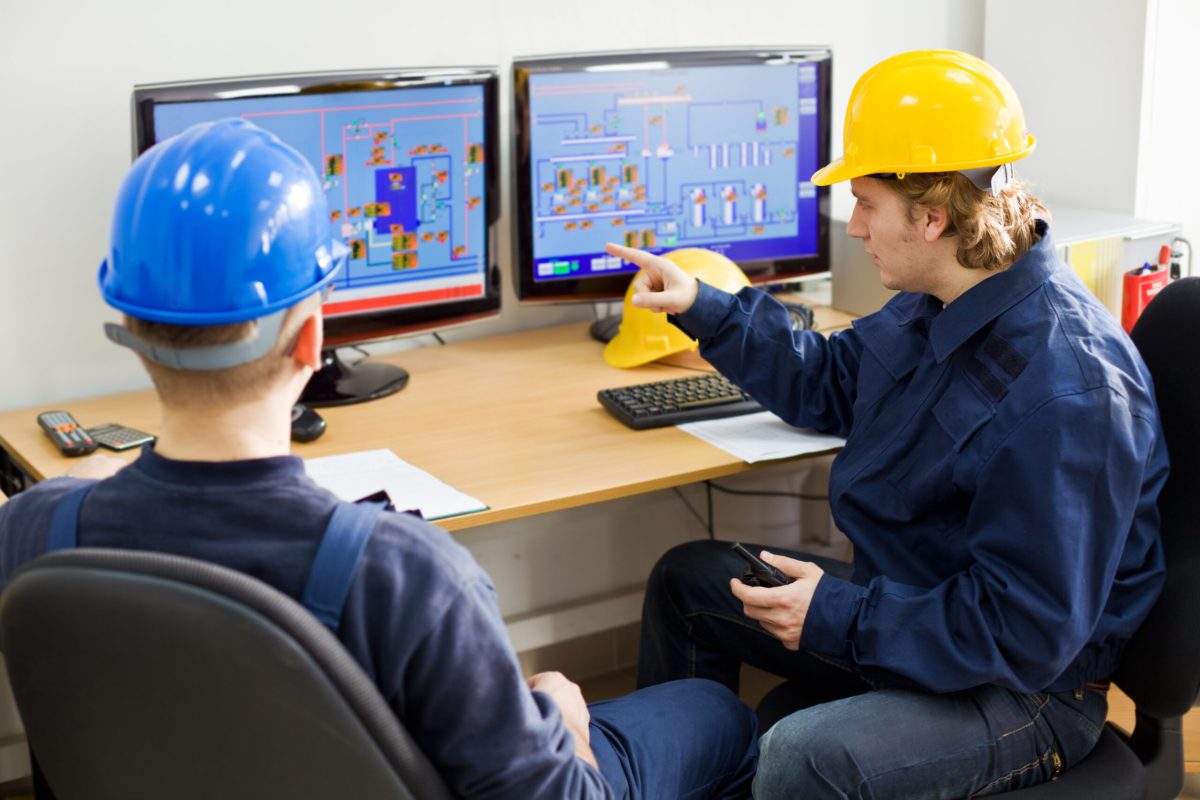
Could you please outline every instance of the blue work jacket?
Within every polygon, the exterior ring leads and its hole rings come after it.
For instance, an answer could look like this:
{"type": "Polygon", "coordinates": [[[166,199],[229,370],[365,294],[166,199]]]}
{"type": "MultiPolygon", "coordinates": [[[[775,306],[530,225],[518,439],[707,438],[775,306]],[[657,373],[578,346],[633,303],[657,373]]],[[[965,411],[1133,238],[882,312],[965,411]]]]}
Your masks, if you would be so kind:
{"type": "Polygon", "coordinates": [[[821,578],[804,625],[800,647],[846,661],[865,675],[876,673],[941,693],[992,683],[1024,692],[1065,690],[1104,678],[1114,669],[1122,647],[1148,613],[1161,590],[1165,573],[1156,500],[1169,469],[1150,378],[1130,339],[1055,253],[1047,226],[1039,221],[1040,241],[1011,267],[990,276],[945,307],[930,295],[901,293],[875,314],[856,320],[852,329],[829,335],[791,330],[786,310],[769,295],[750,287],[733,296],[702,284],[694,307],[673,321],[700,341],[703,356],[786,422],[848,437],[832,466],[829,493],[834,520],[855,546],[853,579],[821,578]]]}

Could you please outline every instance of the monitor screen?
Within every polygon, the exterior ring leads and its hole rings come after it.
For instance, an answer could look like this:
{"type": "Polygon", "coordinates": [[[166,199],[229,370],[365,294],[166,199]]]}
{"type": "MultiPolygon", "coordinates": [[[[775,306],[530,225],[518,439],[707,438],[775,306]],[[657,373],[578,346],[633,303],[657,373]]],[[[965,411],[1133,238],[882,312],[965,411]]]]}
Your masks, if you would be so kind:
{"type": "Polygon", "coordinates": [[[356,344],[496,316],[501,304],[494,240],[499,211],[497,169],[497,70],[493,68],[440,68],[280,75],[140,86],[133,93],[135,156],[161,140],[202,121],[239,116],[275,134],[308,158],[324,183],[332,233],[350,248],[350,257],[323,309],[327,345],[356,344]]]}
{"type": "Polygon", "coordinates": [[[831,55],[829,49],[796,47],[616,53],[518,59],[514,64],[515,269],[517,293],[523,302],[613,299],[622,297],[635,266],[604,254],[608,240],[659,253],[688,246],[715,249],[739,264],[753,282],[782,281],[826,272],[829,267],[829,189],[811,184],[810,175],[829,161],[831,55]]]}

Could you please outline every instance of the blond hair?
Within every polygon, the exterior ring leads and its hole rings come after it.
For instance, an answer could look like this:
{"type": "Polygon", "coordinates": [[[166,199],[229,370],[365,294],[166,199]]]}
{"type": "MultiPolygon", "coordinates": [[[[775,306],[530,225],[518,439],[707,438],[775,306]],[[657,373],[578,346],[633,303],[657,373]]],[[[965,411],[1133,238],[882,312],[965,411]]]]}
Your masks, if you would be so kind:
{"type": "Polygon", "coordinates": [[[978,188],[963,174],[956,172],[908,173],[902,179],[883,181],[905,201],[910,221],[916,221],[916,209],[945,207],[948,212],[948,224],[943,236],[958,236],[957,261],[965,268],[995,270],[1007,268],[1031,248],[1037,239],[1034,220],[1038,217],[1049,219],[1049,213],[1043,204],[1018,181],[1012,181],[996,195],[978,188]]]}
{"type": "MultiPolygon", "coordinates": [[[[282,372],[306,315],[297,311],[310,305],[303,302],[288,309],[274,346],[264,355],[252,361],[218,370],[185,370],[171,367],[140,357],[164,404],[178,406],[231,402],[250,399],[271,384],[282,372]]],[[[125,324],[133,335],[152,345],[181,350],[232,344],[251,338],[257,334],[259,327],[257,321],[215,325],[191,326],[154,322],[126,316],[125,324]]]]}

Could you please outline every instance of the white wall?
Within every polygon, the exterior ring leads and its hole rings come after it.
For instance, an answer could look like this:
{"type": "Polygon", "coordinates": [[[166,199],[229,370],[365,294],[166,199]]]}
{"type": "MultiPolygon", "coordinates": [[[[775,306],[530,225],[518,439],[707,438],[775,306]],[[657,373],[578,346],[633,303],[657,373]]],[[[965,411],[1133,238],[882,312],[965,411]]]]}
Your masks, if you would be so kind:
{"type": "MultiPolygon", "coordinates": [[[[508,64],[515,55],[606,49],[752,44],[829,44],[834,49],[835,144],[841,140],[841,113],[856,75],[886,55],[913,48],[945,46],[981,52],[982,0],[859,1],[773,0],[735,4],[705,0],[583,2],[579,0],[477,0],[331,4],[314,0],[209,0],[187,4],[173,0],[124,0],[112,3],[52,0],[0,2],[0,107],[5,111],[0,136],[4,165],[0,194],[0,338],[4,352],[0,380],[0,410],[148,386],[134,358],[102,339],[101,322],[114,317],[99,300],[94,274],[103,256],[112,198],[131,157],[129,94],[133,84],[289,71],[459,64],[508,64]]],[[[505,309],[499,322],[455,333],[459,336],[538,326],[591,316],[588,307],[516,308],[506,276],[505,309]]],[[[835,216],[848,217],[849,196],[842,187],[835,196],[835,216]]],[[[509,246],[504,228],[500,263],[507,274],[509,246]]],[[[507,152],[502,163],[507,214],[507,152]]]]}
{"type": "Polygon", "coordinates": [[[1181,223],[1185,237],[1200,238],[1200,194],[1195,189],[1200,173],[1195,134],[1200,128],[1200,108],[1195,81],[1200,74],[1200,2],[1188,0],[992,0],[985,5],[983,56],[1004,73],[1020,96],[1030,130],[1038,139],[1037,150],[1017,166],[1018,176],[1033,184],[1035,192],[1050,205],[1092,209],[1154,220],[1181,223]]]}
{"type": "Polygon", "coordinates": [[[1017,176],[1033,185],[1035,193],[1052,205],[1080,207],[1126,214],[1134,212],[1141,101],[1146,0],[992,0],[986,4],[984,57],[1004,74],[1020,97],[1029,130],[1037,139],[1036,151],[1017,165],[1017,176]]]}
{"type": "MultiPolygon", "coordinates": [[[[1197,146],[1197,136],[1200,131],[1200,91],[1197,87],[1200,69],[1200,2],[1194,0],[1152,0],[1147,7],[1146,48],[1142,124],[1138,154],[1139,176],[1133,213],[1142,218],[1181,222],[1184,236],[1200,247],[1200,150],[1197,146]]],[[[1199,263],[1193,269],[1200,272],[1199,263]]]]}

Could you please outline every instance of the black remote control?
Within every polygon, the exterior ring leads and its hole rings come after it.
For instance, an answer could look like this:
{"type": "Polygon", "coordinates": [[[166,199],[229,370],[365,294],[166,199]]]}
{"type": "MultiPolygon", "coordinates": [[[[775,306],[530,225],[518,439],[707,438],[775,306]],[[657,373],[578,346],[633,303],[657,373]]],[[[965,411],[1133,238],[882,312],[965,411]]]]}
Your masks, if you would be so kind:
{"type": "Polygon", "coordinates": [[[37,422],[47,436],[64,455],[72,457],[90,454],[97,449],[97,443],[67,411],[56,410],[41,413],[37,417],[37,422]]]}
{"type": "Polygon", "coordinates": [[[748,563],[747,569],[739,579],[748,586],[773,587],[782,586],[791,583],[794,579],[785,575],[777,569],[769,565],[753,554],[739,543],[733,543],[730,548],[748,563]]]}
{"type": "Polygon", "coordinates": [[[302,403],[296,403],[292,408],[291,437],[293,441],[302,443],[312,441],[320,437],[326,429],[326,422],[317,412],[302,403]]]}

